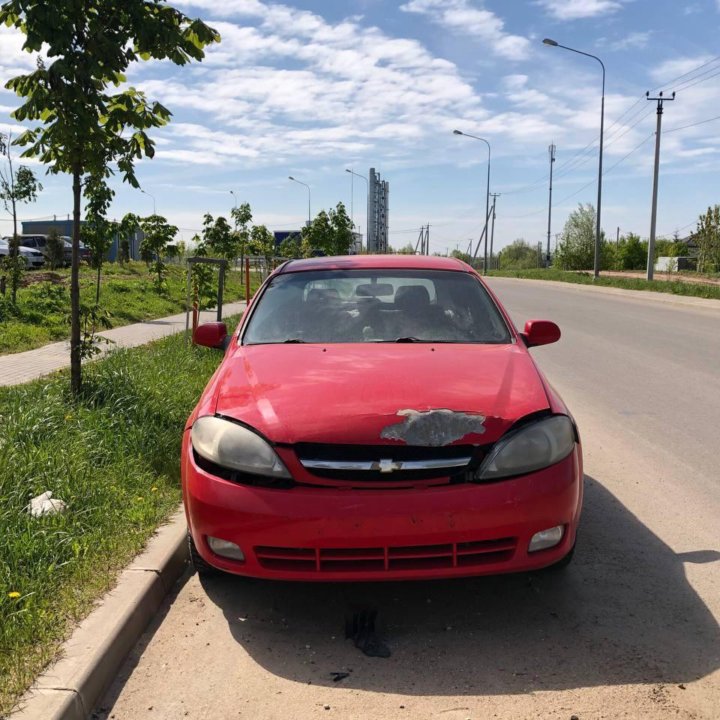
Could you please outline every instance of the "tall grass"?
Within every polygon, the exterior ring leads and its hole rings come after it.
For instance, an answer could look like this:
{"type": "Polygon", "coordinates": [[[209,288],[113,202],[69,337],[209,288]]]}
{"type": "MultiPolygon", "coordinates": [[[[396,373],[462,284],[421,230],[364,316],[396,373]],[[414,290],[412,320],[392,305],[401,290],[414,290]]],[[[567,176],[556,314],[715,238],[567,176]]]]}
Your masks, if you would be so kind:
{"type": "Polygon", "coordinates": [[[637,278],[625,278],[601,275],[598,279],[594,279],[592,273],[576,272],[540,268],[524,270],[496,270],[488,272],[490,276],[559,281],[580,284],[614,287],[625,289],[657,292],[714,299],[720,299],[720,286],[716,285],[685,282],[679,279],[667,281],[663,280],[649,281],[637,278]]]}
{"type": "Polygon", "coordinates": [[[217,351],[186,346],[180,334],[146,347],[120,351],[85,368],[83,397],[78,403],[70,399],[66,374],[0,391],[0,716],[9,711],[13,703],[55,653],[72,624],[88,612],[94,599],[112,585],[117,573],[140,550],[154,529],[176,508],[179,501],[179,451],[184,422],[221,357],[217,351]],[[31,497],[48,490],[68,504],[66,513],[34,519],[25,509],[31,497]]]}

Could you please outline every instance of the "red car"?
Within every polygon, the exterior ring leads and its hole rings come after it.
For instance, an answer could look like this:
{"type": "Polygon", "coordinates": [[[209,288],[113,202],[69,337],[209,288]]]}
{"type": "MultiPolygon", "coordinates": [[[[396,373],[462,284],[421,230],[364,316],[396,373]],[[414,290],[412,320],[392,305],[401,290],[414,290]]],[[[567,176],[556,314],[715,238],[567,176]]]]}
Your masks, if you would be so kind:
{"type": "Polygon", "coordinates": [[[225,349],[225,356],[186,424],[182,447],[182,480],[191,554],[199,573],[222,571],[249,576],[284,580],[353,581],[442,578],[533,570],[568,563],[573,553],[582,500],[582,453],[577,428],[566,406],[538,369],[527,348],[557,341],[561,334],[555,323],[532,319],[519,334],[498,300],[468,265],[450,258],[376,255],[286,261],[261,287],[232,338],[221,323],[201,324],[194,336],[198,344],[225,349]]]}

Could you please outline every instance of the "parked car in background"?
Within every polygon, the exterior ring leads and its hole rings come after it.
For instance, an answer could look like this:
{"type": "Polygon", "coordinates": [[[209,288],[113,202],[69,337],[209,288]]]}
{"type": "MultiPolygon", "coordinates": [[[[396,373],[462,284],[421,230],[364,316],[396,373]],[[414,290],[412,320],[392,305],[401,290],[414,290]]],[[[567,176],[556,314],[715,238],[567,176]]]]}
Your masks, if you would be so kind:
{"type": "MultiPolygon", "coordinates": [[[[38,250],[47,258],[47,248],[48,236],[43,234],[30,234],[21,236],[21,242],[24,246],[38,250]]],[[[66,236],[61,236],[64,243],[64,265],[70,266],[72,258],[72,239],[66,236]]],[[[80,241],[79,250],[80,262],[84,261],[89,262],[91,253],[89,249],[80,241]]]]}
{"type": "Polygon", "coordinates": [[[525,571],[568,564],[573,553],[583,498],[582,452],[577,428],[569,410],[538,368],[528,348],[558,341],[561,331],[549,320],[529,320],[518,333],[504,308],[474,270],[457,259],[422,256],[363,255],[289,261],[276,270],[261,287],[232,337],[221,322],[199,325],[193,336],[197,344],[225,349],[224,358],[186,424],[181,453],[182,484],[192,559],[201,574],[220,570],[241,575],[283,580],[358,581],[443,578],[525,571]]]}
{"type": "MultiPolygon", "coordinates": [[[[38,268],[43,266],[45,262],[45,257],[42,252],[32,248],[21,245],[19,247],[19,253],[28,268],[38,268]]],[[[0,257],[10,256],[10,237],[5,237],[0,240],[0,257]]]]}

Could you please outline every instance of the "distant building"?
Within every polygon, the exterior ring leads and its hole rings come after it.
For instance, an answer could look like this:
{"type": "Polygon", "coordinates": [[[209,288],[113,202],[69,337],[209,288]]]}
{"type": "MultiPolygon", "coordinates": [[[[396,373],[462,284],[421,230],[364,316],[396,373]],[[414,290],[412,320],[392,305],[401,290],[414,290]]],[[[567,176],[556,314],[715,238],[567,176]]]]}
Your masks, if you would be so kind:
{"type": "Polygon", "coordinates": [[[353,241],[350,249],[349,254],[361,254],[363,245],[363,235],[358,232],[353,232],[353,241]]]}
{"type": "Polygon", "coordinates": [[[367,253],[388,253],[389,188],[389,182],[382,180],[374,168],[370,168],[369,173],[368,198],[367,241],[367,253]]]}

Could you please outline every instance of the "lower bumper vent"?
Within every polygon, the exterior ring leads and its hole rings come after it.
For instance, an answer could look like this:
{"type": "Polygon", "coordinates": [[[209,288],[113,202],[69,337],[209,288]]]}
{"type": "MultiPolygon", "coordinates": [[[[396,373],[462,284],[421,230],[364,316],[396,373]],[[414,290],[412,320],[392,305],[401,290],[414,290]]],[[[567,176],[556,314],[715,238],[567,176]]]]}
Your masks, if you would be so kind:
{"type": "Polygon", "coordinates": [[[315,573],[330,572],[368,572],[429,570],[438,569],[469,568],[508,561],[514,556],[518,538],[497,539],[435,545],[411,546],[394,546],[363,548],[291,548],[264,546],[255,547],[255,554],[260,565],[265,569],[282,571],[315,573]]]}

